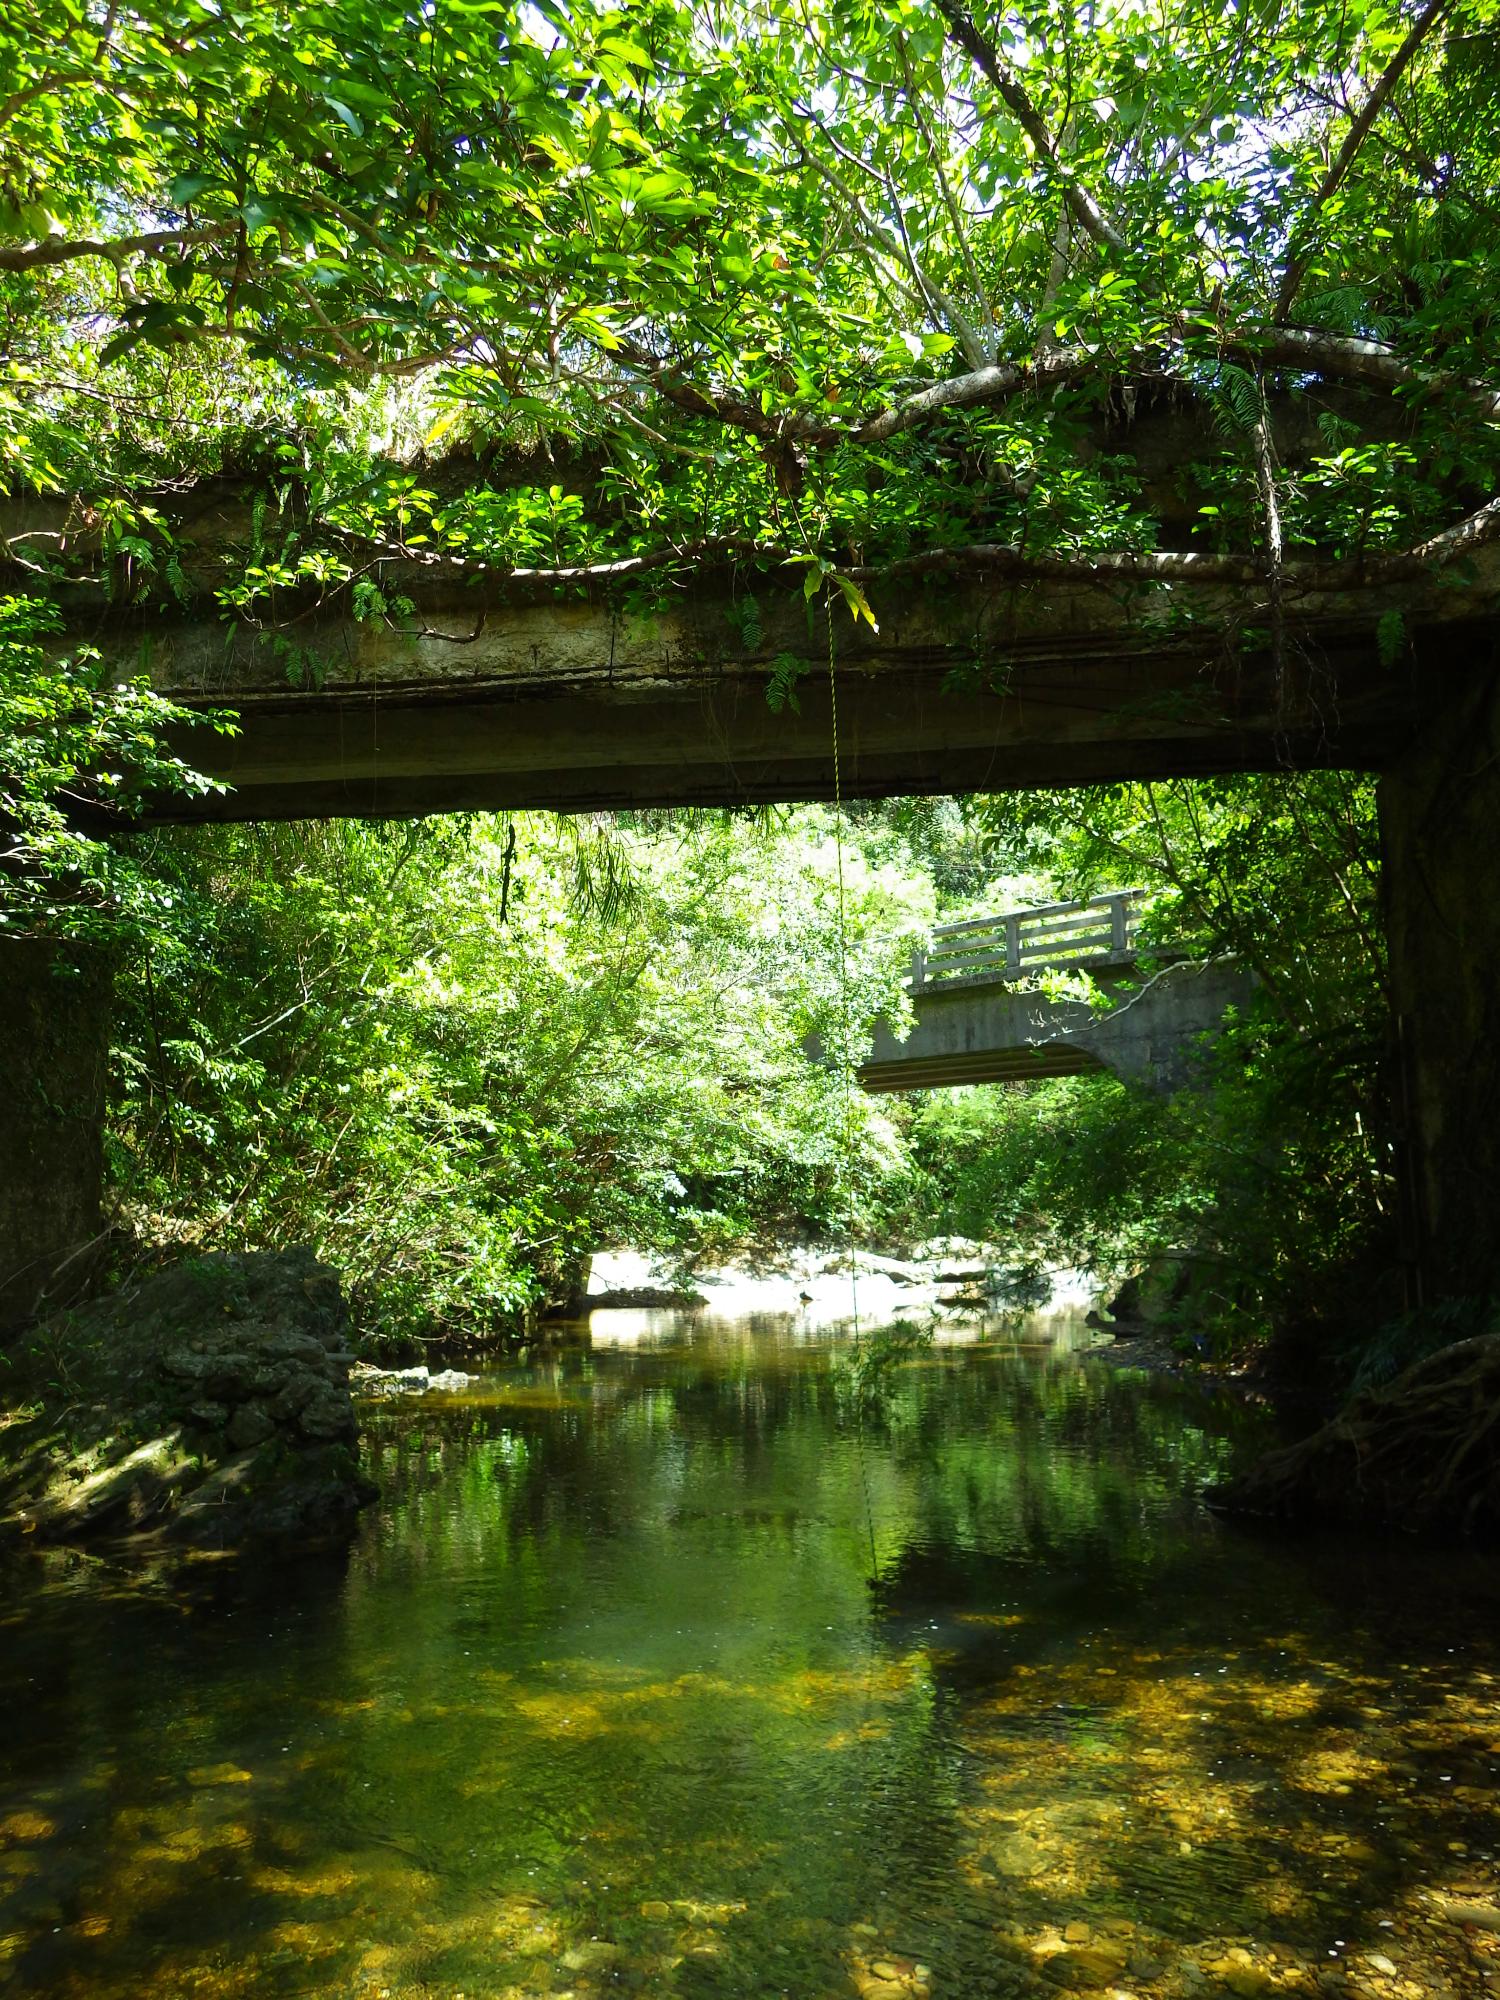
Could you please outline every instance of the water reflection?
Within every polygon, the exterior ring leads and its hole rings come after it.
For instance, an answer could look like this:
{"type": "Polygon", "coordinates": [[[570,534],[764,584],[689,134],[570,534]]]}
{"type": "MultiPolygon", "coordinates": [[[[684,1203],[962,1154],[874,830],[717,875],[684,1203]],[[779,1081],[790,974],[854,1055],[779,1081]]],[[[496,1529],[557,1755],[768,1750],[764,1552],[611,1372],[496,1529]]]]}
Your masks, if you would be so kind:
{"type": "Polygon", "coordinates": [[[470,1394],[370,1411],[371,1459],[387,1498],[348,1563],[211,1583],[199,1601],[169,1582],[62,1555],[9,1571],[0,1638],[0,1992],[61,1994],[602,1995],[958,1996],[1087,1990],[1149,1995],[1488,1993],[1498,1967],[1492,1811],[1500,1744],[1495,1577],[1478,1562],[1335,1544],[1282,1546],[1224,1528],[1193,1497],[1265,1418],[1185,1387],[1122,1376],[1071,1352],[978,1340],[922,1355],[895,1372],[878,1416],[856,1432],[830,1345],[787,1321],[703,1331],[659,1317],[645,1341],[580,1344],[505,1370],[470,1394]]]}

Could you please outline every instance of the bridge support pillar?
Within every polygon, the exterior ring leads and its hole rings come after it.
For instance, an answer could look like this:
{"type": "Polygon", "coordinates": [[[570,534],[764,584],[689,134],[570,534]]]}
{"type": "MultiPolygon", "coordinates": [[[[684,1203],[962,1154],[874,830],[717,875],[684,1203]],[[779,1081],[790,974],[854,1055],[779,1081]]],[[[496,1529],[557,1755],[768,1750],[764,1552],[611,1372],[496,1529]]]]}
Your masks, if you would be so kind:
{"type": "Polygon", "coordinates": [[[1415,1278],[1412,1303],[1500,1294],[1500,673],[1448,702],[1429,728],[1381,776],[1379,794],[1395,1035],[1398,1124],[1404,1139],[1407,1252],[1415,1278]]]}
{"type": "Polygon", "coordinates": [[[102,960],[31,939],[4,939],[0,941],[0,1328],[17,1325],[48,1305],[68,1303],[90,1275],[100,1245],[105,1089],[111,1009],[111,982],[102,960]]]}

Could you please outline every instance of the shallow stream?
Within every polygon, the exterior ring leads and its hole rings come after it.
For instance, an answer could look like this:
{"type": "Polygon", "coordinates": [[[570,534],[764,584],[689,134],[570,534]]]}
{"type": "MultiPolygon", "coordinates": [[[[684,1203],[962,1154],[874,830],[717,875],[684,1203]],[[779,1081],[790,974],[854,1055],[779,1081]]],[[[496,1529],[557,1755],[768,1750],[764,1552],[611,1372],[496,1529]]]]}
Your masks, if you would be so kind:
{"type": "Polygon", "coordinates": [[[677,1315],[595,1315],[593,1342],[500,1369],[476,1389],[368,1410],[372,1468],[385,1493],[348,1560],[300,1563],[254,1581],[211,1568],[194,1581],[63,1553],[0,1568],[0,1995],[497,1997],[640,1994],[944,1999],[1079,1990],[1123,1995],[1500,1994],[1494,1810],[1500,1751],[1500,1578],[1479,1559],[1330,1539],[1287,1543],[1216,1521],[1197,1491],[1269,1422],[1236,1398],[1119,1371],[1067,1347],[984,1338],[927,1351],[892,1373],[882,1407],[857,1425],[842,1342],[774,1319],[711,1327],[677,1315]]]}

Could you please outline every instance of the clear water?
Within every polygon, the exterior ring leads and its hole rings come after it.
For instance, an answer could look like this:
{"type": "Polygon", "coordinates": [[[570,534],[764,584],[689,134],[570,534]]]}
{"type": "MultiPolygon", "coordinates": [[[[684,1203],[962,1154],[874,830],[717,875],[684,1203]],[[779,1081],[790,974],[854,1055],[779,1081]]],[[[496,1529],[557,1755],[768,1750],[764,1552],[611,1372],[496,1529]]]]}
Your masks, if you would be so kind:
{"type": "Polygon", "coordinates": [[[1136,1995],[1495,1992],[1500,1936],[1472,1918],[1495,1904],[1493,1803],[1500,1744],[1500,1583],[1479,1559],[1341,1541],[1273,1541],[1215,1521],[1195,1495],[1267,1421],[1238,1402],[1057,1350],[991,1342],[933,1350],[893,1374],[883,1412],[856,1428],[837,1341],[799,1341],[784,1322],[704,1330],[661,1316],[632,1344],[584,1347],[499,1371],[477,1391],[370,1410],[371,1461],[386,1496],[346,1561],[289,1565],[273,1576],[176,1578],[64,1554],[0,1569],[0,1994],[90,1995],[586,1996],[969,1996],[1090,1990],[1136,1995]]]}

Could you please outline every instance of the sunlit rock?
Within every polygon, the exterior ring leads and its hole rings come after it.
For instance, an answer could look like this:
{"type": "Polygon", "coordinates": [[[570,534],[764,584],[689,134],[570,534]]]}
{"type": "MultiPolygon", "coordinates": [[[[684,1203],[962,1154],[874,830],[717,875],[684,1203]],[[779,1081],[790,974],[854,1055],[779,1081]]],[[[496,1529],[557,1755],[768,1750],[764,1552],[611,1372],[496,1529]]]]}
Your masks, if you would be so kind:
{"type": "Polygon", "coordinates": [[[0,1492],[8,1492],[11,1524],[43,1541],[147,1537],[229,1551],[255,1546],[326,1546],[347,1540],[374,1490],[360,1472],[346,1341],[346,1311],[336,1274],[303,1249],[288,1252],[194,1257],[64,1317],[52,1334],[68,1356],[65,1391],[40,1384],[37,1417],[7,1441],[12,1463],[0,1471],[0,1492]]]}

